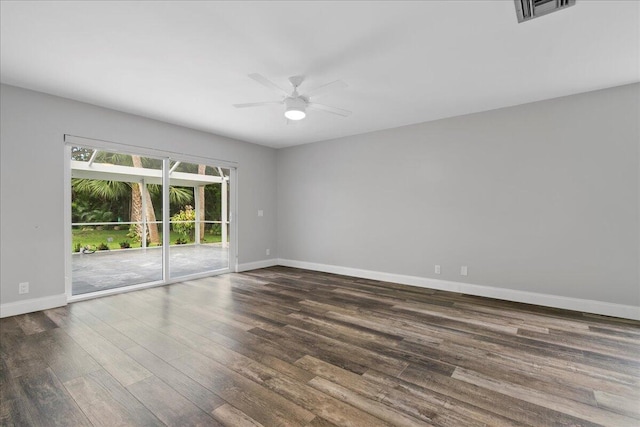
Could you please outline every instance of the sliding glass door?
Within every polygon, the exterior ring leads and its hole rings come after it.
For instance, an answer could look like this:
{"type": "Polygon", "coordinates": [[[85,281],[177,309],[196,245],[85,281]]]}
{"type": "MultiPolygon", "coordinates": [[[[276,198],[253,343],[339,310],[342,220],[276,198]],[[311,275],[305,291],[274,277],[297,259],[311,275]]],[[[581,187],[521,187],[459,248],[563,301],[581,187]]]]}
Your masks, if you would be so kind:
{"type": "Polygon", "coordinates": [[[229,184],[231,170],[205,163],[192,163],[170,158],[157,158],[84,146],[74,145],[70,147],[71,205],[71,259],[70,264],[71,296],[75,296],[144,284],[155,284],[229,270],[229,184]]]}
{"type": "Polygon", "coordinates": [[[172,160],[169,176],[171,201],[170,206],[171,245],[169,249],[170,275],[172,279],[185,277],[206,272],[229,269],[228,240],[227,226],[229,170],[202,164],[197,164],[172,160]]]}

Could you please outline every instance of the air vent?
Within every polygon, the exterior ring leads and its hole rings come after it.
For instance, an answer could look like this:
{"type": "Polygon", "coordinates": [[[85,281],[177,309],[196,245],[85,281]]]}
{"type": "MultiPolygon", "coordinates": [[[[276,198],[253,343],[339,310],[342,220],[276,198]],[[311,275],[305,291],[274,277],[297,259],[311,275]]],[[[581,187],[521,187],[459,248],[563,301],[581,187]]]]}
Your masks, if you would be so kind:
{"type": "Polygon", "coordinates": [[[576,0],[514,0],[515,4],[518,21],[520,23],[569,7],[575,5],[576,0]]]}

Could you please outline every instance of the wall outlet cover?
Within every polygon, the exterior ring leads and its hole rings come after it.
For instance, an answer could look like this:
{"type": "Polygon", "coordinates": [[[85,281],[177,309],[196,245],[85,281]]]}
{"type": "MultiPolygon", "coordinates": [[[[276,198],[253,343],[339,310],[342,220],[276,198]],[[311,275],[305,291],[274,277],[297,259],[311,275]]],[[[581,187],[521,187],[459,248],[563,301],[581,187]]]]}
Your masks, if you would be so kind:
{"type": "Polygon", "coordinates": [[[29,293],[29,282],[23,282],[19,283],[19,294],[25,294],[29,293]]]}

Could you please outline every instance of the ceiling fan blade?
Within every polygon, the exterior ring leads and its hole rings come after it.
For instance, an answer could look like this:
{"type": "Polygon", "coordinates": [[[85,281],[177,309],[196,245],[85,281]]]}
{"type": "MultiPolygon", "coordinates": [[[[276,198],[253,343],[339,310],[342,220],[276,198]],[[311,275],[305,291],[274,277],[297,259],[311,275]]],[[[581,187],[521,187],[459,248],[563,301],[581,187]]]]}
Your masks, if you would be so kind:
{"type": "Polygon", "coordinates": [[[252,73],[254,74],[249,74],[248,77],[249,77],[262,85],[287,96],[291,94],[285,90],[274,83],[265,77],[260,74],[256,73],[252,73]]]}
{"type": "Polygon", "coordinates": [[[306,92],[304,96],[308,97],[311,96],[315,96],[334,90],[343,89],[349,86],[346,83],[340,80],[335,81],[331,82],[306,92]]]}
{"type": "Polygon", "coordinates": [[[338,115],[345,117],[349,116],[351,113],[351,111],[346,110],[321,104],[314,103],[310,101],[307,105],[308,108],[322,111],[338,115]]]}
{"type": "Polygon", "coordinates": [[[239,108],[253,107],[269,105],[276,104],[283,104],[283,101],[268,101],[266,102],[245,103],[241,104],[233,104],[234,107],[239,108]]]}

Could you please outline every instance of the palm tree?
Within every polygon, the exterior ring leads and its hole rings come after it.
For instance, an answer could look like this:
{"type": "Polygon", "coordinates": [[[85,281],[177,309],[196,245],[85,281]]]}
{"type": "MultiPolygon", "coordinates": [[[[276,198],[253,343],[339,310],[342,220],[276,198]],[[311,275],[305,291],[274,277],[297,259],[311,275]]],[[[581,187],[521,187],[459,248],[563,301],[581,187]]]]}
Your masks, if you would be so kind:
{"type": "Polygon", "coordinates": [[[130,188],[129,184],[117,181],[110,181],[83,179],[74,178],[72,181],[73,199],[72,206],[73,217],[75,221],[86,222],[107,222],[112,221],[116,211],[121,213],[121,209],[113,209],[112,203],[122,202],[126,202],[130,192],[130,188]]]}
{"type": "MultiPolygon", "coordinates": [[[[130,194],[130,221],[136,223],[135,228],[140,241],[144,238],[141,224],[143,216],[142,207],[143,196],[145,198],[146,210],[144,215],[148,223],[147,228],[150,241],[156,244],[160,242],[155,212],[150,193],[159,194],[161,186],[147,183],[146,188],[142,183],[132,182],[134,183],[104,180],[80,179],[74,178],[72,182],[72,188],[76,194],[99,198],[103,200],[114,201],[130,194]]],[[[113,164],[141,168],[146,164],[155,160],[139,156],[105,152],[99,152],[94,161],[101,163],[113,164]]],[[[192,202],[193,195],[189,189],[177,187],[170,187],[169,192],[170,202],[178,204],[187,204],[192,202]]],[[[79,148],[72,154],[76,160],[89,160],[90,151],[79,148]]]]}
{"type": "MultiPolygon", "coordinates": [[[[142,184],[115,181],[72,178],[72,188],[76,196],[83,196],[105,200],[113,201],[130,196],[130,221],[135,223],[136,233],[142,242],[142,184]]],[[[160,243],[156,220],[155,210],[150,195],[161,193],[161,186],[154,184],[147,184],[145,194],[147,198],[146,202],[147,206],[146,217],[148,222],[147,227],[149,231],[149,240],[154,243],[160,243]]],[[[169,198],[171,203],[176,204],[185,205],[193,202],[193,193],[187,188],[170,186],[169,191],[169,198]]]]}
{"type": "MultiPolygon", "coordinates": [[[[150,195],[143,183],[139,183],[135,184],[132,184],[132,221],[139,222],[142,218],[143,196],[146,207],[146,212],[144,213],[147,220],[147,229],[150,242],[157,244],[160,242],[155,212],[150,195]]],[[[132,154],[131,159],[134,167],[139,168],[143,168],[141,156],[133,155],[132,154]]],[[[142,227],[138,223],[137,227],[140,228],[137,235],[142,236],[142,227]]]]}
{"type": "Polygon", "coordinates": [[[119,182],[121,181],[97,180],[76,178],[72,178],[72,189],[76,192],[93,196],[101,199],[110,200],[116,199],[127,195],[130,190],[129,183],[119,182]]]}

